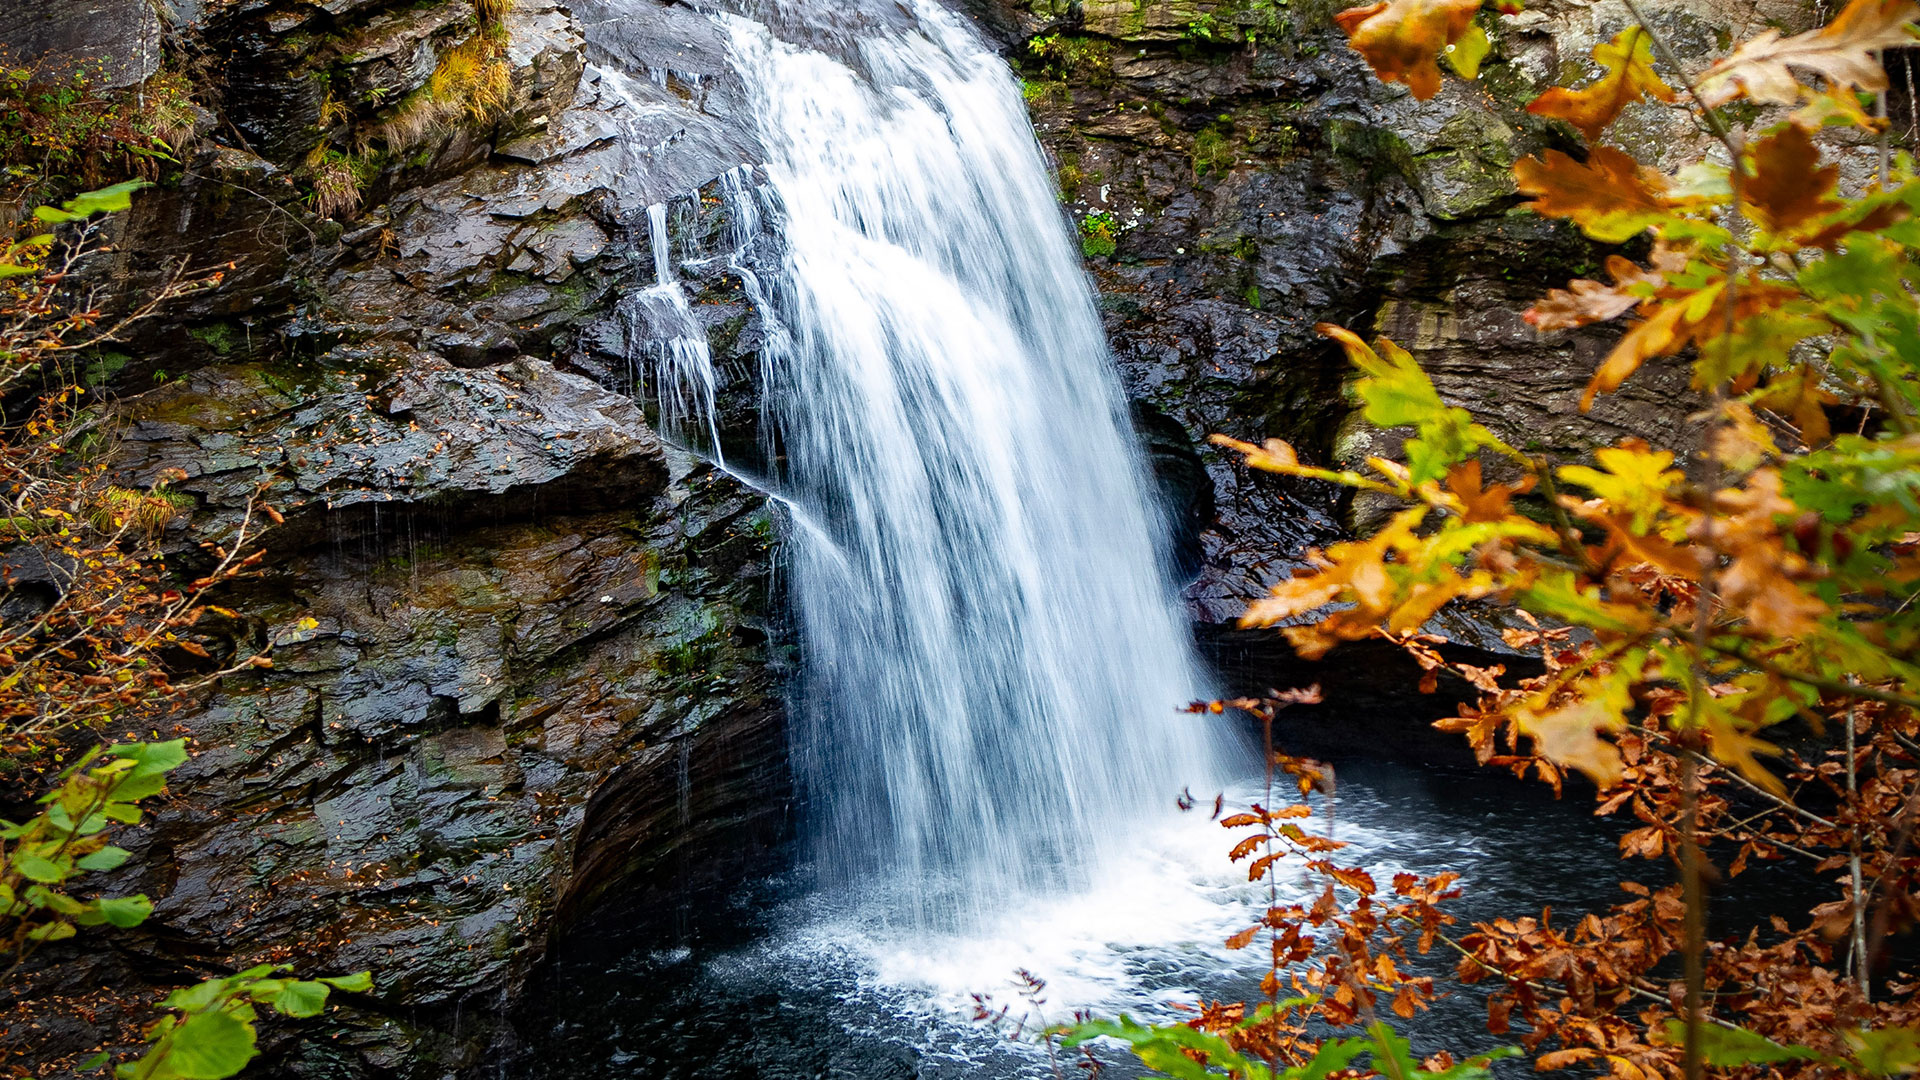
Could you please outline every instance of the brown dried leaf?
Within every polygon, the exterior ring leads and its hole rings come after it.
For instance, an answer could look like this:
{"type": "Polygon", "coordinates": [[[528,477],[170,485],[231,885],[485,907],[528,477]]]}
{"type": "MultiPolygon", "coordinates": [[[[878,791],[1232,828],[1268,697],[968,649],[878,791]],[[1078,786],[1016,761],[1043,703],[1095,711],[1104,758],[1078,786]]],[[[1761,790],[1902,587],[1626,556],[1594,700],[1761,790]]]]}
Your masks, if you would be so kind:
{"type": "Polygon", "coordinates": [[[1794,73],[1794,68],[1826,80],[1829,92],[1878,91],[1888,86],[1886,73],[1873,51],[1910,45],[1914,42],[1907,26],[1920,16],[1920,5],[1911,0],[1853,0],[1832,22],[1823,27],[1786,38],[1771,30],[1745,43],[1710,68],[1697,83],[1700,103],[1710,108],[1744,97],[1757,102],[1793,104],[1806,92],[1794,73]]]}

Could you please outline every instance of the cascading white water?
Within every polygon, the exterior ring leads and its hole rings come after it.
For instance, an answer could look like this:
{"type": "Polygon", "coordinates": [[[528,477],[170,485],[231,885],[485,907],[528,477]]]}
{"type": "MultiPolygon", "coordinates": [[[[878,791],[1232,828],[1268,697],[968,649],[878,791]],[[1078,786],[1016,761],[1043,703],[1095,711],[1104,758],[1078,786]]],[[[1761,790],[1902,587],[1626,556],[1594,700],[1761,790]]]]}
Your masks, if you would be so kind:
{"type": "Polygon", "coordinates": [[[1010,72],[959,19],[929,0],[910,0],[910,13],[878,3],[856,31],[838,36],[815,15],[798,45],[758,21],[721,15],[766,151],[764,214],[784,253],[765,289],[769,393],[786,455],[783,480],[798,523],[789,546],[804,665],[796,700],[795,766],[809,801],[815,862],[829,879],[881,887],[896,918],[918,928],[979,925],[1026,897],[1083,886],[1126,845],[1129,825],[1170,806],[1184,785],[1211,791],[1225,771],[1226,741],[1207,721],[1175,711],[1203,688],[1156,549],[1161,527],[1080,259],[1010,72]]]}

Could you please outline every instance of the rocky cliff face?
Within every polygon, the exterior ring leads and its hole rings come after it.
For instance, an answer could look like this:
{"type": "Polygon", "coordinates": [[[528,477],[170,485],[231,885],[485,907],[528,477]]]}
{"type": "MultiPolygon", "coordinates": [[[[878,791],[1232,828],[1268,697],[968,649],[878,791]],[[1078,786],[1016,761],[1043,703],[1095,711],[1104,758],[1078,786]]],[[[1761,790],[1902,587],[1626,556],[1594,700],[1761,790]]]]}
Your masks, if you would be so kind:
{"type": "Polygon", "coordinates": [[[179,719],[199,749],[149,828],[128,831],[137,856],[115,887],[153,894],[157,911],[143,931],[98,937],[95,950],[45,951],[0,1001],[8,1056],[55,1076],[102,1041],[126,1043],[164,988],[261,961],[294,962],[303,973],[372,969],[378,988],[271,1046],[262,1068],[275,1075],[441,1077],[476,1069],[506,1037],[503,1017],[554,930],[610,890],[649,895],[697,886],[776,845],[786,828],[787,788],[771,587],[772,527],[764,498],[658,438],[630,392],[636,349],[618,334],[617,299],[653,268],[644,207],[692,190],[745,160],[715,78],[725,61],[706,18],[650,1],[608,10],[522,0],[485,19],[468,0],[215,3],[156,8],[136,2],[55,4],[0,22],[13,49],[72,54],[107,38],[151,44],[154,56],[114,77],[128,85],[163,68],[191,76],[198,119],[185,160],[122,221],[117,253],[92,272],[129,295],[179,271],[225,266],[221,281],[142,324],[135,339],[97,359],[124,433],[118,468],[130,484],[178,469],[197,509],[175,532],[177,565],[191,570],[201,538],[229,541],[267,503],[287,519],[261,537],[262,570],[226,596],[228,656],[270,650],[273,669],[237,679],[179,719]]]}
{"type": "MultiPolygon", "coordinates": [[[[1311,545],[1375,524],[1389,507],[1251,473],[1203,442],[1209,433],[1290,440],[1308,460],[1351,466],[1396,447],[1395,436],[1366,426],[1344,392],[1347,363],[1312,327],[1322,320],[1392,337],[1415,353],[1449,402],[1465,406],[1519,446],[1568,454],[1626,434],[1671,440],[1691,407],[1686,374],[1676,367],[1650,368],[1583,415],[1576,400],[1615,330],[1538,336],[1520,314],[1549,287],[1594,270],[1604,254],[1571,230],[1520,212],[1509,169],[1517,157],[1575,140],[1523,111],[1539,90],[1593,75],[1589,50],[1633,21],[1618,0],[1541,0],[1519,16],[1480,15],[1495,44],[1477,84],[1453,80],[1428,103],[1374,79],[1328,20],[1337,3],[1308,0],[1042,0],[982,4],[976,10],[1022,72],[1038,134],[1059,167],[1062,201],[1079,224],[1118,360],[1139,413],[1148,417],[1168,487],[1193,524],[1199,570],[1187,594],[1203,634],[1238,656],[1228,622],[1311,545]]],[[[1767,27],[1809,25],[1813,4],[1783,1],[1648,5],[1689,62],[1703,66],[1729,42],[1767,27]]],[[[1628,114],[1615,136],[1675,158],[1704,149],[1681,116],[1647,107],[1628,114]]],[[[1277,674],[1270,664],[1247,677],[1257,690],[1277,674]]]]}

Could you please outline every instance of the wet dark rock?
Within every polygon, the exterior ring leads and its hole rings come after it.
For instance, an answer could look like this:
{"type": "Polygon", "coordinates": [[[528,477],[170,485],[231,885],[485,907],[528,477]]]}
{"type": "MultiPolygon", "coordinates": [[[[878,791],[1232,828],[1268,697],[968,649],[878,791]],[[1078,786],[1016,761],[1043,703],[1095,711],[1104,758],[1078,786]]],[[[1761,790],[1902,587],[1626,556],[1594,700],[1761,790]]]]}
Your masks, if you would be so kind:
{"type": "MultiPolygon", "coordinates": [[[[1418,103],[1401,87],[1378,83],[1329,22],[1332,5],[1295,2],[1277,22],[1239,4],[1046,2],[979,12],[1024,75],[1035,125],[1061,176],[1061,200],[1072,217],[1112,229],[1115,251],[1089,256],[1128,393],[1178,425],[1212,478],[1212,517],[1197,539],[1203,559],[1185,594],[1205,633],[1213,636],[1313,548],[1372,528],[1392,506],[1250,472],[1205,441],[1209,434],[1289,440],[1308,462],[1351,464],[1398,448],[1400,434],[1370,429],[1353,406],[1346,360],[1313,329],[1321,321],[1389,335],[1415,353],[1449,401],[1469,407],[1498,432],[1538,451],[1572,455],[1627,434],[1680,442],[1692,399],[1677,365],[1652,365],[1585,415],[1573,405],[1617,331],[1604,328],[1540,337],[1519,316],[1544,291],[1596,267],[1604,254],[1568,228],[1520,214],[1509,170],[1518,157],[1566,142],[1566,135],[1523,111],[1536,92],[1567,77],[1567,65],[1621,28],[1624,13],[1604,6],[1551,0],[1494,23],[1495,50],[1476,86],[1450,79],[1438,98],[1418,103]],[[1034,54],[1028,42],[1053,33],[1073,43],[1065,60],[1034,54]]],[[[1741,4],[1655,4],[1701,58],[1769,18],[1790,25],[1807,15],[1789,0],[1757,10],[1741,4]]],[[[1699,153],[1699,137],[1651,108],[1623,118],[1623,138],[1660,156],[1699,153]]],[[[1463,641],[1499,650],[1500,612],[1465,613],[1444,630],[1463,641]]]]}
{"type": "Polygon", "coordinates": [[[29,3],[10,3],[0,10],[0,38],[14,63],[59,66],[82,64],[97,73],[97,84],[112,89],[140,83],[158,71],[162,57],[163,17],[176,18],[175,5],[139,0],[35,0],[29,3]]]}
{"type": "Polygon", "coordinates": [[[355,539],[405,512],[427,512],[440,525],[606,510],[663,491],[667,474],[662,447],[631,400],[530,356],[475,371],[396,345],[347,346],[279,371],[242,365],[207,368],[127,402],[123,468],[129,481],[147,485],[171,468],[185,474],[175,489],[196,496],[203,510],[195,527],[218,539],[231,535],[254,503],[272,502],[286,518],[273,537],[281,549],[355,539]]]}
{"type": "MultiPolygon", "coordinates": [[[[500,54],[512,89],[501,108],[442,120],[408,147],[386,147],[384,126],[477,31],[468,1],[334,0],[309,5],[246,0],[180,16],[167,45],[208,59],[198,97],[214,114],[178,177],[141,195],[90,272],[127,303],[176,275],[220,270],[219,281],[170,303],[103,362],[102,396],[123,424],[117,480],[141,485],[175,469],[195,511],[167,536],[182,573],[206,564],[198,540],[230,540],[251,508],[270,503],[286,520],[262,537],[266,560],[218,598],[232,613],[201,624],[222,662],[268,650],[275,666],[233,678],[178,720],[199,749],[148,829],[127,831],[137,856],[109,887],[154,895],[157,913],[140,931],[101,937],[101,951],[51,947],[0,996],[0,1046],[56,1069],[103,1041],[126,1043],[166,988],[261,961],[291,962],[304,974],[372,969],[377,989],[293,1033],[267,1025],[262,1076],[441,1078],[471,1073],[514,1036],[505,1018],[552,937],[610,892],[656,903],[760,869],[786,829],[787,789],[771,577],[773,533],[763,495],[663,444],[633,396],[625,368],[583,375],[590,332],[652,268],[645,206],[691,194],[751,157],[712,24],[679,5],[626,7],[626,19],[586,18],[547,0],[511,4],[500,54]],[[312,160],[326,152],[357,162],[360,204],[317,213],[312,160]]],[[[758,346],[736,324],[728,360],[737,371],[758,346]]],[[[7,8],[0,41],[19,42],[19,13],[7,8]]],[[[723,265],[691,287],[721,289],[723,265]]]]}

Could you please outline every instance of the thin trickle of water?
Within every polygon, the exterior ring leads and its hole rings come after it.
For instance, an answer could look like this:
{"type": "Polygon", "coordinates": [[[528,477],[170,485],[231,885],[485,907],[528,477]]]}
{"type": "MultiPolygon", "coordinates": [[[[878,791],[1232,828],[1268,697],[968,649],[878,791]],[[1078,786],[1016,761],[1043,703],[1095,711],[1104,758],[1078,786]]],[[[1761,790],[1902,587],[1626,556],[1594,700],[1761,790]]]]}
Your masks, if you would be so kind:
{"type": "Polygon", "coordinates": [[[683,830],[691,823],[691,775],[690,762],[693,739],[689,734],[681,739],[678,755],[676,775],[676,800],[677,822],[683,830]]]}
{"type": "Polygon", "coordinates": [[[690,421],[702,424],[708,451],[717,464],[725,466],[716,421],[717,378],[705,329],[695,316],[674,269],[665,202],[646,207],[655,283],[625,297],[619,311],[628,329],[627,357],[636,386],[648,387],[658,404],[660,428],[670,436],[686,441],[695,433],[687,429],[690,421]]]}
{"type": "Polygon", "coordinates": [[[649,205],[647,210],[650,244],[655,276],[655,287],[663,287],[676,284],[670,257],[670,241],[667,220],[667,205],[663,202],[649,205]]]}
{"type": "MultiPolygon", "coordinates": [[[[771,327],[766,393],[786,450],[784,482],[798,522],[788,548],[803,651],[794,740],[795,767],[809,801],[811,852],[824,879],[881,893],[892,920],[916,929],[970,927],[1001,917],[1022,899],[1086,887],[1103,873],[1123,872],[1128,829],[1173,802],[1183,785],[1216,785],[1232,752],[1209,722],[1175,712],[1204,688],[1155,552],[1162,528],[1087,283],[1013,78],[964,24],[930,0],[910,0],[911,27],[896,16],[857,18],[858,36],[807,26],[802,46],[749,19],[720,15],[764,145],[766,183],[755,201],[746,173],[722,181],[738,227],[778,237],[778,271],[742,279],[771,327]]],[[[809,16],[781,11],[780,26],[809,16]]]]}

